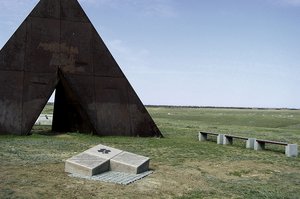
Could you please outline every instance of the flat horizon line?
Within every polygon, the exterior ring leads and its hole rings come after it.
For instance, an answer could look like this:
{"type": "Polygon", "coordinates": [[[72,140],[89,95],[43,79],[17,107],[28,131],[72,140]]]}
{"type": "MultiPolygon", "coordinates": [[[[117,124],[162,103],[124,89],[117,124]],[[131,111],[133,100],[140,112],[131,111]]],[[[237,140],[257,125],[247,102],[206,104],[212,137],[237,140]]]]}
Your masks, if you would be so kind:
{"type": "MultiPolygon", "coordinates": [[[[262,110],[300,110],[300,108],[296,108],[280,107],[251,107],[229,106],[206,106],[188,105],[154,105],[146,104],[145,107],[158,107],[175,108],[199,108],[216,109],[245,109],[262,110]]],[[[47,104],[54,104],[54,102],[47,102],[47,104]]]]}
{"type": "Polygon", "coordinates": [[[296,108],[278,107],[248,107],[230,106],[204,106],[186,105],[144,105],[147,107],[168,107],[173,108],[171,107],[178,108],[200,108],[217,109],[249,109],[266,110],[300,110],[300,108],[296,108]]]}

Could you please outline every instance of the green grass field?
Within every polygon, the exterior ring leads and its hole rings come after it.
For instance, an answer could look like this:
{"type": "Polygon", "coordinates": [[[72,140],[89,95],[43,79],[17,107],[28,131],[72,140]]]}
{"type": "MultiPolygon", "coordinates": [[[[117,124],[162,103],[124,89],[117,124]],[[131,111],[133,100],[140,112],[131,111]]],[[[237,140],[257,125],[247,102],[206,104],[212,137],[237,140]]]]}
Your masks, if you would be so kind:
{"type": "MultiPolygon", "coordinates": [[[[71,133],[54,135],[48,134],[50,127],[34,127],[32,136],[0,136],[0,198],[139,198],[268,198],[300,198],[300,158],[287,158],[284,153],[284,146],[266,146],[266,151],[256,151],[245,149],[245,142],[239,141],[230,146],[216,145],[214,136],[207,142],[198,142],[198,131],[208,131],[287,142],[300,144],[300,110],[269,110],[235,109],[178,108],[150,107],[149,111],[165,137],[161,139],[155,138],[109,137],[101,137],[76,133],[71,133]],[[154,173],[143,179],[127,186],[91,181],[69,177],[64,171],[64,160],[97,144],[102,144],[150,157],[151,159],[150,166],[154,173]]],[[[52,107],[48,106],[45,110],[48,113],[52,111],[52,107]]]]}

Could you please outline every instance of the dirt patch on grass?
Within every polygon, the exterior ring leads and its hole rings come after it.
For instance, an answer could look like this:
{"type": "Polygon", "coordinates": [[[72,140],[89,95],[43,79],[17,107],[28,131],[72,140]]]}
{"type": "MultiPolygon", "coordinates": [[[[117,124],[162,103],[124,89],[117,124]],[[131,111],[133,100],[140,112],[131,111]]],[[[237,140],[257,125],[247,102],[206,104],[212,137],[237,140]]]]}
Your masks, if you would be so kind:
{"type": "Polygon", "coordinates": [[[298,171],[290,167],[270,164],[260,163],[253,161],[236,161],[228,162],[230,161],[218,162],[213,162],[201,161],[199,162],[189,162],[188,164],[192,167],[198,168],[201,172],[220,179],[227,180],[246,178],[257,178],[261,180],[267,180],[275,174],[282,173],[287,171],[294,172],[298,171]]]}

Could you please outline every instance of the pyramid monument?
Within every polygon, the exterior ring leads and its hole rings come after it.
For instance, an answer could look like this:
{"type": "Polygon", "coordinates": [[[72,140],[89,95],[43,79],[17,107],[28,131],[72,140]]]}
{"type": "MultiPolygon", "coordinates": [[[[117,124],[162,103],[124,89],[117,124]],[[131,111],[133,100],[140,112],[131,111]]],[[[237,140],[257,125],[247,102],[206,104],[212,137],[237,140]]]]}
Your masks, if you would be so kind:
{"type": "Polygon", "coordinates": [[[135,136],[148,137],[153,136],[162,137],[161,133],[122,71],[94,27],[77,0],[41,0],[0,51],[0,134],[7,134],[28,135],[39,115],[42,111],[54,90],[56,90],[53,115],[52,132],[72,132],[77,131],[85,133],[91,133],[104,136],[135,136]]]}

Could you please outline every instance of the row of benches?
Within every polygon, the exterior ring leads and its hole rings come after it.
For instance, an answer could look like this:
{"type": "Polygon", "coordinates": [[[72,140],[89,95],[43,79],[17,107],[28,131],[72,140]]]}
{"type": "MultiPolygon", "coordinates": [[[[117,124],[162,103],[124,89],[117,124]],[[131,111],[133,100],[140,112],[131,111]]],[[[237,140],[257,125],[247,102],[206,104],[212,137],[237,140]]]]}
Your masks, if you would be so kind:
{"type": "Polygon", "coordinates": [[[199,141],[206,141],[208,137],[208,135],[217,136],[217,144],[222,144],[224,145],[233,144],[233,139],[238,139],[246,141],[246,148],[257,150],[264,150],[265,148],[265,144],[270,144],[281,145],[285,146],[285,153],[287,157],[297,157],[298,155],[298,145],[296,144],[289,144],[285,142],[281,142],[266,140],[259,139],[253,138],[249,138],[238,136],[224,134],[220,134],[209,132],[199,132],[199,141]]]}

